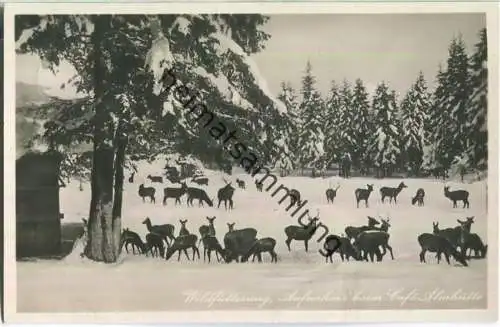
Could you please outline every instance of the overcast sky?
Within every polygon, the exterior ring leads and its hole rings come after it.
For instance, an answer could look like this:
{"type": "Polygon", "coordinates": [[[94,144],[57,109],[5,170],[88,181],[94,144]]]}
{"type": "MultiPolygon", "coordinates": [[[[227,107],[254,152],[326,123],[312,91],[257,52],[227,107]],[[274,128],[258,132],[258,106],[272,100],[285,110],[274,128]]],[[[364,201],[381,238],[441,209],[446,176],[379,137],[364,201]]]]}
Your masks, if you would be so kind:
{"type": "MultiPolygon", "coordinates": [[[[266,78],[271,91],[277,94],[281,80],[291,81],[294,87],[299,87],[307,59],[312,63],[313,73],[317,78],[318,87],[323,93],[328,90],[332,79],[340,82],[345,78],[352,81],[360,77],[371,92],[382,79],[387,82],[400,93],[404,93],[415,79],[419,70],[423,71],[428,83],[432,86],[440,62],[445,63],[450,40],[461,33],[470,54],[478,40],[478,31],[486,25],[486,17],[482,14],[433,14],[365,15],[325,14],[323,15],[273,15],[264,28],[271,36],[264,51],[253,56],[262,74],[266,78]]],[[[58,76],[54,76],[48,71],[42,68],[37,57],[25,56],[18,56],[16,61],[17,81],[43,85],[54,89],[72,75],[71,67],[62,67],[58,76]]],[[[61,94],[61,91],[51,92],[61,94]]]]}

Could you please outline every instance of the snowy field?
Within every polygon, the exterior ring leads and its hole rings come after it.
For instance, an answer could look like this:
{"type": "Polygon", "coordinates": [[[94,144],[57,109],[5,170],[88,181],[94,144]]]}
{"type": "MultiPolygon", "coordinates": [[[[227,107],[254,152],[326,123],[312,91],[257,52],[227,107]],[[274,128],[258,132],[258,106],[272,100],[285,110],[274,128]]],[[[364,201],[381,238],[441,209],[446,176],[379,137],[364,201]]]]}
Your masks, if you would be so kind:
{"type": "MultiPolygon", "coordinates": [[[[334,177],[328,179],[300,177],[279,178],[279,183],[297,188],[308,202],[307,208],[314,212],[319,209],[321,221],[329,227],[330,233],[341,234],[346,226],[366,225],[368,215],[390,217],[390,243],[394,251],[395,261],[387,254],[382,262],[342,262],[336,254],[334,264],[327,263],[317,251],[323,243],[317,243],[319,232],[310,242],[307,254],[302,242],[292,241],[292,252],[286,249],[284,227],[297,223],[268,192],[258,193],[249,175],[241,174],[230,177],[234,185],[237,177],[247,182],[247,190],[236,189],[234,199],[236,208],[232,211],[212,208],[186,207],[184,196],[180,206],[175,206],[171,198],[166,207],[161,204],[164,185],[156,184],[157,204],[143,203],[137,194],[138,185],[144,181],[148,173],[158,174],[159,170],[141,168],[133,185],[125,180],[123,229],[127,227],[144,237],[147,227],[141,223],[148,216],[154,224],[174,223],[177,235],[180,228],[179,219],[188,219],[187,227],[190,232],[198,234],[198,227],[207,223],[206,216],[216,216],[215,227],[220,243],[228,229],[226,223],[236,222],[235,228],[253,227],[258,230],[258,237],[274,237],[277,241],[278,264],[271,264],[269,254],[263,254],[264,263],[224,264],[215,261],[203,263],[203,252],[200,246],[201,260],[187,261],[183,255],[178,263],[176,254],[168,261],[155,258],[128,254],[115,265],[106,265],[77,259],[18,262],[18,312],[129,311],[272,309],[320,310],[349,309],[475,309],[486,308],[487,288],[486,260],[471,260],[469,268],[443,262],[438,265],[432,253],[426,253],[427,264],[419,263],[417,237],[420,233],[432,232],[432,221],[439,221],[440,229],[457,225],[456,219],[475,216],[472,232],[478,233],[487,244],[486,181],[468,184],[450,182],[451,190],[461,188],[470,191],[470,209],[452,208],[452,202],[443,196],[443,181],[407,179],[403,181],[408,187],[400,193],[397,205],[380,202],[379,188],[383,186],[396,186],[401,180],[393,179],[380,180],[356,178],[345,180],[334,177]],[[370,208],[356,208],[354,190],[367,184],[376,184],[370,198],[370,208]],[[426,190],[425,207],[411,206],[411,198],[420,186],[426,190]],[[339,182],[341,187],[333,204],[326,204],[325,190],[339,182]]],[[[65,213],[64,223],[77,222],[88,215],[90,196],[89,185],[84,185],[84,191],[78,191],[78,183],[71,183],[61,191],[61,211],[65,213]]],[[[224,185],[221,175],[207,173],[210,179],[207,191],[211,198],[216,196],[217,189],[224,185]]]]}

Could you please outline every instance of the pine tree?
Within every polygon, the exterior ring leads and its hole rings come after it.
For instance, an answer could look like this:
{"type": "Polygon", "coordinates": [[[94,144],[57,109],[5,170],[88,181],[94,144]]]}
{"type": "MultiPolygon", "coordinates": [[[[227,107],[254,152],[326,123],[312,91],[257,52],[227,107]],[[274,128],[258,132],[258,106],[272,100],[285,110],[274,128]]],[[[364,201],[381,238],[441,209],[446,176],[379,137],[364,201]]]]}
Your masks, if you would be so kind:
{"type": "Polygon", "coordinates": [[[351,152],[356,147],[356,143],[354,127],[354,113],[352,109],[351,111],[353,100],[353,94],[351,86],[347,80],[344,80],[340,94],[340,116],[339,127],[340,141],[339,143],[340,153],[343,153],[347,151],[351,152]]]}
{"type": "Polygon", "coordinates": [[[299,145],[298,150],[300,158],[300,164],[301,168],[313,168],[322,169],[325,163],[322,161],[324,153],[324,137],[322,127],[321,115],[323,110],[324,103],[319,93],[315,88],[315,79],[312,73],[312,68],[310,62],[307,62],[305,74],[302,80],[302,89],[301,87],[302,100],[299,106],[300,112],[300,120],[302,124],[299,136],[299,145]]]}
{"type": "Polygon", "coordinates": [[[330,165],[334,162],[340,159],[340,144],[341,128],[343,128],[340,123],[341,115],[341,96],[339,88],[335,81],[332,81],[330,90],[325,105],[325,114],[323,119],[324,125],[323,129],[325,137],[324,143],[326,167],[330,165]]]}
{"type": "Polygon", "coordinates": [[[468,66],[468,60],[463,40],[460,38],[453,40],[450,45],[446,71],[438,77],[445,80],[440,82],[442,88],[435,91],[440,93],[434,105],[434,110],[439,110],[438,116],[435,122],[437,123],[435,133],[438,135],[435,141],[436,151],[436,158],[438,166],[446,170],[450,168],[452,163],[456,158],[460,158],[465,154],[467,139],[467,107],[469,100],[470,92],[468,66]]]}
{"type": "MultiPolygon", "coordinates": [[[[280,127],[284,137],[288,143],[290,149],[297,149],[299,142],[299,135],[301,128],[300,116],[298,110],[297,96],[295,91],[289,82],[283,82],[280,84],[281,88],[278,98],[286,106],[288,119],[271,126],[274,128],[280,127]]],[[[284,171],[290,171],[298,167],[298,152],[291,150],[289,153],[281,155],[277,164],[278,168],[284,171]]]]}
{"type": "Polygon", "coordinates": [[[444,139],[448,137],[446,128],[449,124],[450,117],[444,107],[448,98],[447,93],[447,79],[446,72],[440,64],[439,67],[436,79],[436,88],[432,94],[428,113],[425,115],[424,132],[425,145],[423,151],[423,160],[422,169],[429,171],[444,167],[442,154],[447,153],[442,150],[447,141],[444,139]]]}
{"type": "Polygon", "coordinates": [[[470,101],[468,107],[467,117],[468,143],[466,152],[469,160],[468,164],[474,168],[481,170],[487,169],[488,150],[487,113],[487,94],[488,90],[487,79],[488,72],[487,65],[487,38],[486,27],[479,32],[480,40],[476,45],[476,49],[470,60],[471,75],[470,84],[472,89],[470,101]]]}
{"type": "Polygon", "coordinates": [[[374,126],[375,124],[375,132],[371,140],[369,148],[375,166],[383,173],[382,177],[389,175],[396,164],[400,154],[399,137],[396,125],[394,104],[396,100],[393,92],[389,91],[388,86],[383,82],[377,86],[372,105],[375,117],[374,126]]]}
{"type": "Polygon", "coordinates": [[[405,156],[404,160],[414,174],[418,174],[420,168],[423,162],[424,148],[424,125],[426,121],[426,116],[430,103],[427,87],[423,73],[420,71],[416,81],[410,88],[403,100],[401,106],[401,122],[402,144],[401,148],[404,149],[405,156]]]}
{"type": "Polygon", "coordinates": [[[373,128],[370,121],[369,112],[370,107],[369,100],[369,96],[365,87],[361,79],[357,79],[355,82],[352,101],[350,110],[352,111],[352,122],[350,125],[351,134],[354,141],[354,146],[352,149],[352,159],[355,165],[359,167],[366,166],[370,160],[368,153],[369,139],[373,133],[373,128]]]}

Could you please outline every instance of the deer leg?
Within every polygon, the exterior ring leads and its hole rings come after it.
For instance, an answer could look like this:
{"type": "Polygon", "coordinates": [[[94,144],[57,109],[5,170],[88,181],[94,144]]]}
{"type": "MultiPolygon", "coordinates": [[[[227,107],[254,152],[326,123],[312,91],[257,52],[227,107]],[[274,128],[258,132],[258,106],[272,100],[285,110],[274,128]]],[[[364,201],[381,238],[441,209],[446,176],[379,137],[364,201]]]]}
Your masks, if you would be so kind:
{"type": "Polygon", "coordinates": [[[291,239],[289,238],[287,238],[287,240],[285,242],[289,251],[291,251],[290,244],[291,243],[291,239]]]}
{"type": "Polygon", "coordinates": [[[374,262],[374,252],[372,251],[369,252],[370,261],[373,262],[374,262]]]}
{"type": "Polygon", "coordinates": [[[368,208],[368,202],[366,198],[365,203],[366,208],[368,208]]]}
{"type": "Polygon", "coordinates": [[[166,204],[167,196],[164,196],[163,201],[163,205],[166,205],[167,203],[166,204]]]}
{"type": "Polygon", "coordinates": [[[422,249],[419,255],[421,264],[422,262],[425,263],[425,256],[426,250],[424,249],[422,249]]]}
{"type": "Polygon", "coordinates": [[[274,260],[275,263],[277,263],[277,255],[274,251],[273,249],[271,252],[270,251],[272,257],[272,261],[274,260]]]}
{"type": "Polygon", "coordinates": [[[308,240],[305,240],[304,243],[305,247],[305,251],[308,252],[308,240]]]}
{"type": "Polygon", "coordinates": [[[208,252],[207,250],[208,259],[209,264],[211,261],[211,250],[210,250],[208,252]]]}
{"type": "Polygon", "coordinates": [[[397,204],[397,197],[394,197],[394,203],[397,204]]]}
{"type": "Polygon", "coordinates": [[[444,254],[445,254],[445,258],[447,263],[450,265],[449,255],[446,251],[444,254]]]}
{"type": "Polygon", "coordinates": [[[392,248],[391,246],[387,244],[386,246],[389,250],[392,260],[394,260],[394,258],[392,248]]]}
{"type": "Polygon", "coordinates": [[[189,254],[188,256],[187,249],[183,249],[182,251],[185,255],[188,260],[189,261],[190,261],[189,254]]]}
{"type": "Polygon", "coordinates": [[[437,263],[439,264],[441,260],[441,253],[443,252],[439,251],[438,251],[436,255],[437,259],[437,263]]]}
{"type": "Polygon", "coordinates": [[[176,251],[178,252],[178,261],[180,261],[181,251],[181,250],[176,251]]]}

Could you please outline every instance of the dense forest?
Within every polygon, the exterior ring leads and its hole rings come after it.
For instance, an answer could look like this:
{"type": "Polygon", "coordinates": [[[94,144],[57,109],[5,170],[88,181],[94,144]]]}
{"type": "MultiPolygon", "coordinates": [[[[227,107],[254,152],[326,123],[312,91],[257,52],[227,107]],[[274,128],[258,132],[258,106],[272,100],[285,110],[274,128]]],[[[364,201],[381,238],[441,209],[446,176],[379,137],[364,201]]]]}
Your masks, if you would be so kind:
{"type": "Polygon", "coordinates": [[[374,169],[384,175],[396,171],[403,171],[413,176],[424,175],[436,170],[450,170],[449,174],[455,174],[457,170],[474,171],[485,171],[487,167],[487,45],[486,28],[478,33],[479,39],[472,54],[467,54],[463,40],[459,37],[451,41],[446,65],[437,66],[436,86],[434,90],[429,90],[425,76],[420,72],[406,94],[399,96],[390,87],[390,82],[381,81],[370,98],[362,79],[347,81],[332,81],[329,93],[322,95],[315,89],[316,80],[311,63],[307,63],[300,90],[294,90],[289,82],[282,82],[280,98],[287,106],[290,127],[285,131],[291,147],[299,150],[289,154],[291,160],[276,162],[282,170],[311,168],[326,169],[339,162],[346,151],[350,153],[354,167],[363,172],[374,169]]]}

